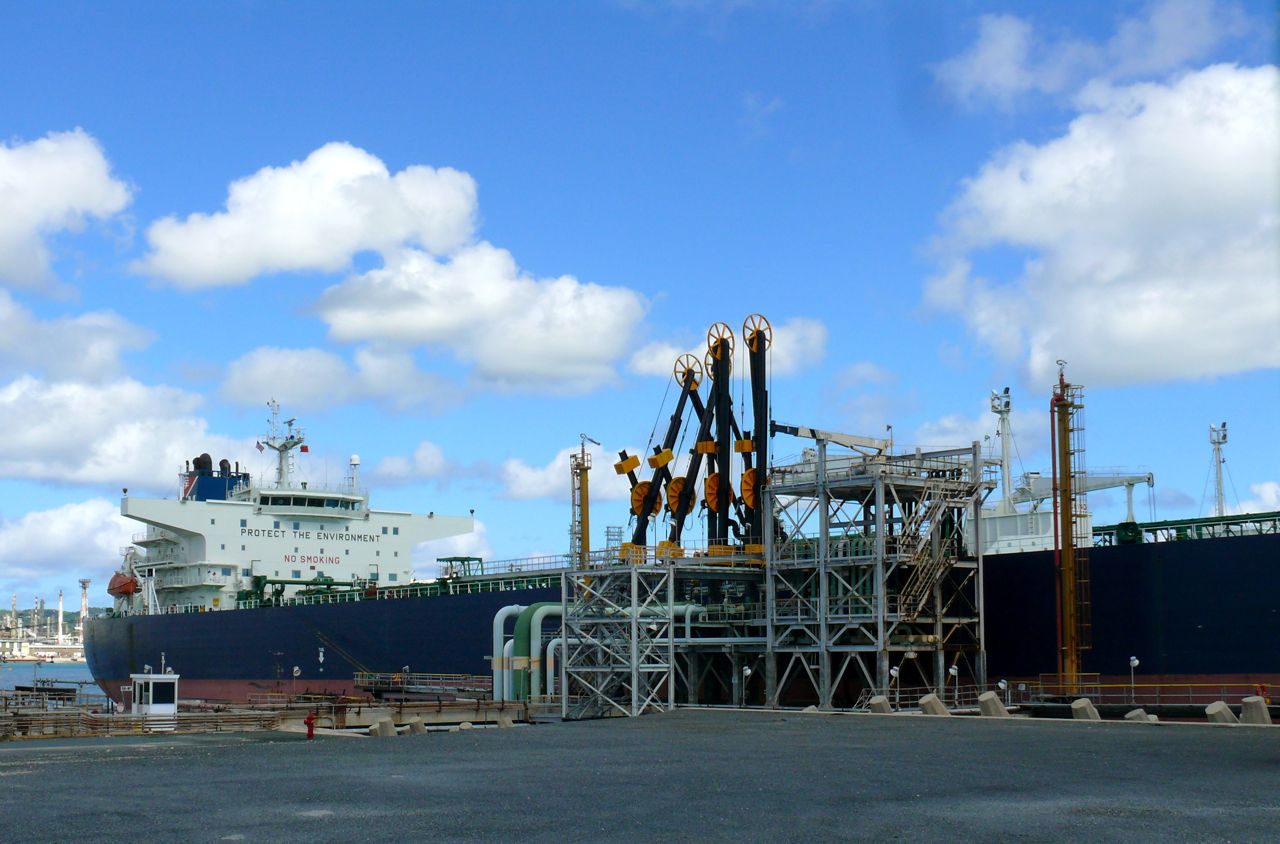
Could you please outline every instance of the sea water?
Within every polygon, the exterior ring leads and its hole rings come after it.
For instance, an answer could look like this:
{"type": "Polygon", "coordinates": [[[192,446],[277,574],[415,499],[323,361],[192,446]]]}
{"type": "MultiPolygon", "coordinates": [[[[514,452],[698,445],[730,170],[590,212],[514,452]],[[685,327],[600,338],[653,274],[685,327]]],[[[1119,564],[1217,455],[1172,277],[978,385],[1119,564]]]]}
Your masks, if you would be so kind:
{"type": "Polygon", "coordinates": [[[0,662],[0,690],[14,689],[16,685],[30,686],[37,680],[51,680],[58,683],[65,683],[83,681],[87,682],[92,680],[92,675],[86,663],[53,663],[23,662],[0,662]]]}

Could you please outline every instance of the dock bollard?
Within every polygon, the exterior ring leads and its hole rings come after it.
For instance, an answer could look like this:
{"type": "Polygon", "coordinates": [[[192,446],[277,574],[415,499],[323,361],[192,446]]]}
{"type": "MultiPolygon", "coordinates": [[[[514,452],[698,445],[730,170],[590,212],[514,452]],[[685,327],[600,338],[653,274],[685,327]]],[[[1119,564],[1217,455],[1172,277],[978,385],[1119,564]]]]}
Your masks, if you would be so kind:
{"type": "Polygon", "coordinates": [[[1101,718],[1094,704],[1087,698],[1080,698],[1072,702],[1071,707],[1073,718],[1077,720],[1096,721],[1101,721],[1101,718]]]}
{"type": "Polygon", "coordinates": [[[1223,701],[1217,701],[1208,705],[1205,709],[1206,716],[1211,723],[1238,725],[1239,721],[1228,705],[1223,701]]]}
{"type": "Polygon", "coordinates": [[[421,718],[413,718],[408,723],[411,733],[416,734],[424,734],[428,732],[426,725],[421,718]]]}
{"type": "Polygon", "coordinates": [[[1125,714],[1124,719],[1128,721],[1142,723],[1154,723],[1158,722],[1158,716],[1146,713],[1144,709],[1138,708],[1132,710],[1125,714]]]}
{"type": "Polygon", "coordinates": [[[1260,696],[1249,696],[1242,699],[1242,723],[1253,725],[1272,725],[1273,721],[1264,698],[1260,696]]]}
{"type": "Polygon", "coordinates": [[[868,706],[870,712],[878,714],[892,714],[893,710],[886,696],[882,695],[877,695],[870,698],[868,706]]]}
{"type": "Polygon", "coordinates": [[[919,703],[920,708],[925,715],[934,716],[949,716],[950,712],[945,705],[936,694],[931,693],[920,698],[919,703]]]}
{"type": "Polygon", "coordinates": [[[1009,717],[1009,713],[997,694],[992,691],[988,691],[981,694],[978,699],[980,714],[985,717],[1009,717]]]}
{"type": "Polygon", "coordinates": [[[378,720],[372,729],[377,737],[393,737],[397,735],[396,728],[394,722],[391,718],[387,717],[378,720]]]}

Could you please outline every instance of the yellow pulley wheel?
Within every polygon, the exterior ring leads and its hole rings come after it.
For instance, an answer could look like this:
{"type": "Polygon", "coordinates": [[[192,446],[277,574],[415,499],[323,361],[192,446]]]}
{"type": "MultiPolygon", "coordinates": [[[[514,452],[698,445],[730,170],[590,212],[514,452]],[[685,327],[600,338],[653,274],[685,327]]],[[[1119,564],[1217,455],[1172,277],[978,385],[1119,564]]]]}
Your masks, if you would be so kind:
{"type": "Polygon", "coordinates": [[[742,495],[743,503],[751,509],[755,509],[756,505],[755,482],[757,470],[753,467],[744,471],[741,480],[742,495]]]}
{"type": "Polygon", "coordinates": [[[651,487],[651,481],[640,481],[631,489],[631,512],[636,515],[640,515],[643,505],[643,503],[651,487]]]}
{"type": "Polygon", "coordinates": [[[772,328],[767,319],[762,314],[752,314],[745,321],[743,327],[743,336],[749,351],[758,351],[758,344],[763,338],[765,351],[771,347],[772,339],[772,328]]]}
{"type": "Polygon", "coordinates": [[[693,372],[693,382],[690,388],[696,390],[700,384],[703,373],[703,368],[701,363],[694,354],[684,354],[677,359],[675,363],[673,373],[676,383],[683,387],[689,373],[693,372]]]}
{"type": "Polygon", "coordinates": [[[728,353],[731,355],[734,349],[734,333],[728,324],[723,322],[716,322],[709,328],[707,338],[709,353],[715,358],[719,358],[720,341],[725,341],[728,353]]]}
{"type": "MultiPolygon", "coordinates": [[[[667,495],[667,505],[668,511],[675,515],[679,515],[679,502],[680,496],[685,486],[685,477],[677,477],[668,482],[666,493],[667,495]]],[[[692,495],[685,508],[685,514],[692,510],[693,502],[692,495]]]]}

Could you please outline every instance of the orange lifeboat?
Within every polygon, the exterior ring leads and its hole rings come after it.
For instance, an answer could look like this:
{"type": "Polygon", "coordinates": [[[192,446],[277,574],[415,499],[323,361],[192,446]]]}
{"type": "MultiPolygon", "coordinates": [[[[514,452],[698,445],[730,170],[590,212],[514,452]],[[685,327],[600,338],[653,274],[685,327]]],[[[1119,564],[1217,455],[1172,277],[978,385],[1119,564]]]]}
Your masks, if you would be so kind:
{"type": "Polygon", "coordinates": [[[140,587],[137,578],[122,572],[117,572],[112,577],[108,585],[108,594],[114,597],[123,597],[135,594],[139,591],[140,587]]]}

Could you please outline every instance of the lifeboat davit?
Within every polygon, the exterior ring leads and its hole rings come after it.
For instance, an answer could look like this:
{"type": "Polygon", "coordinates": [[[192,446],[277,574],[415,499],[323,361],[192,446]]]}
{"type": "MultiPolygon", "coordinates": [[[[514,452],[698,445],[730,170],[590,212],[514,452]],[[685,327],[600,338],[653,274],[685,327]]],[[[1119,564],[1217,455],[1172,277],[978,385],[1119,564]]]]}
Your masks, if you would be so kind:
{"type": "Polygon", "coordinates": [[[139,584],[136,577],[120,572],[116,572],[112,577],[108,585],[108,594],[114,597],[123,597],[135,594],[139,591],[139,584]]]}

